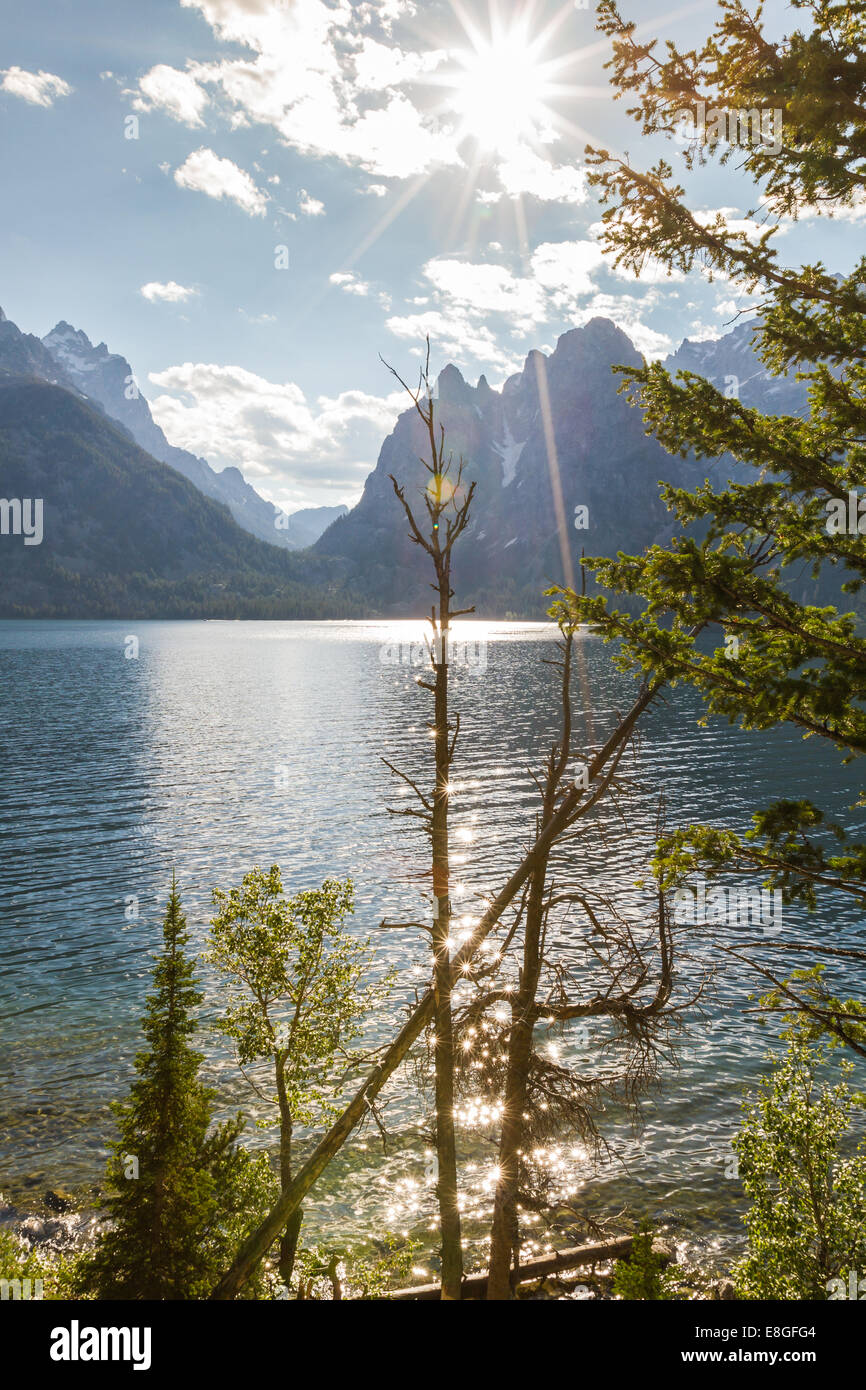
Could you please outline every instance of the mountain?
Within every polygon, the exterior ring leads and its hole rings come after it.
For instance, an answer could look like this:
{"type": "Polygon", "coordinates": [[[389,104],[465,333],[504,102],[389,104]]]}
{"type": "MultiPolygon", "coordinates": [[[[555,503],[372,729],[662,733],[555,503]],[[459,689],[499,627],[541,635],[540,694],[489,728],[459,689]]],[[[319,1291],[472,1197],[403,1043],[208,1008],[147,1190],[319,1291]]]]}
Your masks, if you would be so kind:
{"type": "Polygon", "coordinates": [[[349,509],[344,505],[331,507],[323,506],[299,510],[288,515],[286,522],[286,533],[289,549],[303,549],[312,545],[334,521],[346,515],[349,509]]]}
{"type": "MultiPolygon", "coordinates": [[[[142,397],[129,390],[133,378],[127,361],[62,322],[42,341],[20,332],[0,318],[0,491],[5,497],[44,498],[44,544],[25,546],[21,536],[0,536],[3,569],[0,613],[73,615],[410,616],[430,611],[430,574],[413,542],[388,475],[394,475],[420,510],[427,476],[418,458],[426,453],[424,427],[413,407],[399,415],[355,508],[313,508],[274,526],[273,512],[233,468],[217,475],[204,461],[169,446],[142,397]],[[265,544],[248,533],[259,521],[265,544]]],[[[620,396],[612,364],[640,365],[641,358],[626,335],[607,319],[597,318],[562,335],[550,355],[530,351],[521,370],[494,391],[483,376],[472,387],[453,364],[444,368],[437,381],[437,420],[445,427],[447,448],[465,461],[465,480],[476,484],[471,521],[454,555],[454,586],[462,607],[473,603],[481,616],[543,617],[545,589],[578,576],[580,556],[639,552],[655,541],[666,545],[677,527],[659,497],[659,481],[692,487],[708,476],[717,481],[752,471],[730,459],[702,462],[670,456],[644,429],[641,413],[620,396]]],[[[755,326],[746,322],[718,340],[683,343],[664,365],[697,372],[768,413],[803,413],[806,395],[801,382],[770,377],[750,346],[755,326]]]]}
{"type": "MultiPolygon", "coordinates": [[[[686,461],[670,457],[644,430],[641,415],[617,392],[618,380],[610,369],[613,363],[640,365],[641,358],[626,335],[607,319],[597,318],[559,337],[554,353],[530,352],[522,370],[494,391],[483,376],[473,388],[451,364],[437,378],[437,419],[445,428],[447,450],[464,459],[466,480],[476,480],[471,522],[454,556],[455,589],[462,603],[475,603],[480,611],[539,616],[545,611],[544,589],[576,574],[582,547],[588,556],[640,549],[656,540],[669,541],[674,525],[658,494],[659,479],[682,483],[690,476],[686,461]],[[588,507],[588,529],[576,530],[577,507],[588,507]]],[[[429,611],[429,576],[418,548],[409,541],[405,519],[388,475],[392,473],[418,507],[426,477],[418,457],[426,452],[423,425],[413,407],[402,414],[383,446],[357,506],[318,540],[313,553],[337,557],[359,591],[389,613],[429,611]]]]}
{"type": "MultiPolygon", "coordinates": [[[[85,333],[62,320],[41,340],[55,372],[61,372],[60,384],[71,383],[88,398],[98,403],[109,416],[123,424],[137,443],[151,455],[181,473],[207,496],[226,505],[240,526],[258,538],[286,548],[297,549],[310,545],[342,509],[316,508],[289,515],[289,526],[277,526],[278,510],[255,491],[235,466],[217,472],[203,459],[169,444],[161,428],[154,422],[146,398],[141,394],[128,360],[109,351],[104,341],[95,347],[85,333]],[[321,526],[315,523],[321,512],[321,526]]],[[[34,370],[34,374],[45,376],[43,371],[34,370]]]]}
{"type": "Polygon", "coordinates": [[[32,335],[22,333],[0,307],[0,371],[38,377],[53,384],[60,385],[74,392],[77,388],[40,339],[32,335]]]}
{"type": "MultiPolygon", "coordinates": [[[[716,484],[753,477],[752,468],[729,457],[698,462],[669,455],[644,429],[641,414],[617,391],[622,379],[610,370],[613,364],[639,365],[642,360],[626,334],[607,319],[597,318],[562,335],[549,357],[535,350],[497,392],[482,377],[473,388],[452,364],[444,369],[437,381],[437,421],[445,427],[446,449],[464,460],[464,477],[477,483],[470,524],[454,556],[455,590],[461,602],[489,614],[541,617],[547,606],[543,590],[578,576],[581,550],[588,556],[639,552],[652,543],[668,544],[677,526],[658,495],[660,481],[693,488],[708,477],[716,484]],[[576,530],[577,507],[588,507],[588,527],[576,530]]],[[[338,559],[353,588],[388,613],[427,613],[430,604],[429,577],[418,547],[409,542],[405,518],[389,480],[392,473],[423,514],[421,491],[428,479],[418,459],[426,454],[425,430],[414,408],[408,409],[385,441],[358,506],[324,533],[313,549],[338,559]]],[[[754,318],[715,340],[683,343],[664,363],[670,372],[690,371],[709,379],[718,389],[767,414],[803,414],[807,409],[806,388],[795,376],[772,377],[753,349],[754,318]]],[[[839,596],[835,578],[816,589],[828,602],[839,596]]],[[[799,587],[812,595],[811,581],[806,577],[799,587]]]]}
{"type": "Polygon", "coordinates": [[[745,406],[758,409],[765,414],[802,414],[807,408],[806,386],[792,374],[780,377],[772,376],[751,345],[757,323],[754,318],[738,325],[720,338],[695,342],[685,339],[677,351],[662,363],[669,372],[690,371],[710,381],[719,391],[737,395],[745,406]]]}
{"type": "Polygon", "coordinates": [[[288,618],[361,616],[359,604],[342,590],[331,562],[305,554],[297,556],[256,539],[238,526],[226,507],[203,495],[185,476],[142,450],[123,427],[67,388],[0,369],[0,488],[5,499],[18,499],[35,517],[35,504],[41,504],[41,543],[27,544],[27,530],[0,535],[0,617],[259,617],[288,618]]]}

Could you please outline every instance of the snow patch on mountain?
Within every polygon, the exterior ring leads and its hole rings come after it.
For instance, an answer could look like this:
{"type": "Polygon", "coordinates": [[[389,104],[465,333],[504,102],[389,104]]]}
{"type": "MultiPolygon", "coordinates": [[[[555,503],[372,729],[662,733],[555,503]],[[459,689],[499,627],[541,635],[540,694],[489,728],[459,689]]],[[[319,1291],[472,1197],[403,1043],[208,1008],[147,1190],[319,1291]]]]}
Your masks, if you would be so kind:
{"type": "Polygon", "coordinates": [[[502,486],[507,488],[514,479],[518,462],[526,440],[515,441],[510,424],[506,416],[504,431],[504,439],[500,442],[494,441],[491,446],[502,462],[502,486]]]}

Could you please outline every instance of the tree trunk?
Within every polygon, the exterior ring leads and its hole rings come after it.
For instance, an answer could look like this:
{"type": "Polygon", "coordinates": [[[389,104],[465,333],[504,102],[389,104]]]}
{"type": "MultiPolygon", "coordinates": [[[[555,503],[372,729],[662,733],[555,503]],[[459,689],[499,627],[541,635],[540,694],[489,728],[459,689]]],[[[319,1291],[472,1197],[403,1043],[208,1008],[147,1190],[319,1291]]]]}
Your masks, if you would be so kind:
{"type": "Polygon", "coordinates": [[[450,951],[451,908],[449,874],[448,811],[450,759],[450,739],[448,715],[448,671],[449,579],[447,562],[438,568],[440,604],[438,658],[436,662],[434,708],[436,778],[432,817],[432,857],[433,891],[436,914],[433,927],[435,1022],[435,1080],[436,1144],[438,1168],[437,1190],[440,1218],[442,1300],[459,1300],[461,1296],[462,1268],[461,1230],[458,1201],[456,1147],[454,1127],[454,1047],[451,999],[452,985],[450,951]]]}
{"type": "MultiPolygon", "coordinates": [[[[548,847],[539,857],[530,877],[523,945],[523,958],[516,998],[513,1003],[499,1153],[499,1174],[494,1201],[487,1295],[489,1301],[509,1299],[512,1295],[511,1258],[518,1262],[520,1241],[518,1203],[520,1172],[520,1151],[525,1147],[527,1103],[538,986],[544,961],[545,890],[550,854],[548,847]]],[[[568,760],[571,737],[571,712],[570,691],[572,637],[565,638],[562,685],[563,724],[561,746],[552,750],[547,766],[541,814],[541,829],[546,830],[553,820],[557,794],[568,760]]]]}
{"type": "Polygon", "coordinates": [[[543,899],[548,860],[546,853],[531,879],[524,939],[524,956],[517,995],[512,1007],[512,1025],[509,1037],[508,1058],[498,1163],[499,1173],[494,1201],[487,1295],[489,1301],[510,1299],[512,1292],[510,1269],[512,1253],[519,1250],[519,1221],[517,1207],[519,1184],[520,1152],[524,1140],[529,1071],[532,1056],[535,1001],[541,965],[540,943],[544,909],[543,899]]]}
{"type": "MultiPolygon", "coordinates": [[[[369,1106],[432,1020],[436,1019],[434,990],[425,993],[382,1056],[300,1170],[288,1192],[282,1194],[260,1225],[245,1239],[232,1264],[210,1295],[213,1300],[230,1300],[236,1296],[305,1197],[357,1125],[369,1114],[369,1106]]],[[[545,853],[565,827],[580,798],[580,793],[572,790],[483,915],[468,942],[461,949],[451,967],[452,981],[458,976],[462,965],[472,960],[545,853]]],[[[597,776],[619,749],[663,683],[658,680],[643,688],[628,714],[620,722],[590,763],[589,780],[597,776]]]]}
{"type": "MultiPolygon", "coordinates": [[[[284,1197],[292,1188],[292,1117],[285,1083],[284,1062],[282,1056],[277,1056],[275,1070],[280,1116],[280,1175],[281,1193],[284,1197]]],[[[280,1238],[279,1269],[280,1277],[287,1290],[290,1286],[303,1215],[300,1205],[293,1213],[280,1238]]]]}
{"type": "Polygon", "coordinates": [[[280,1239],[279,1271],[281,1279],[286,1288],[290,1287],[303,1217],[303,1209],[299,1206],[292,1214],[280,1239]]]}
{"type": "MultiPolygon", "coordinates": [[[[515,1275],[514,1282],[518,1284],[545,1278],[586,1265],[594,1266],[605,1261],[629,1258],[633,1248],[633,1236],[623,1236],[579,1247],[571,1247],[527,1261],[515,1275]]],[[[427,1301],[439,1300],[441,1294],[439,1283],[431,1283],[386,1292],[383,1296],[389,1300],[404,1301],[420,1300],[427,1301]]],[[[484,1272],[465,1276],[463,1287],[464,1298],[483,1298],[487,1294],[489,1275],[484,1272]]],[[[674,1261],[674,1253],[662,1240],[654,1239],[652,1252],[666,1265],[674,1261]]]]}

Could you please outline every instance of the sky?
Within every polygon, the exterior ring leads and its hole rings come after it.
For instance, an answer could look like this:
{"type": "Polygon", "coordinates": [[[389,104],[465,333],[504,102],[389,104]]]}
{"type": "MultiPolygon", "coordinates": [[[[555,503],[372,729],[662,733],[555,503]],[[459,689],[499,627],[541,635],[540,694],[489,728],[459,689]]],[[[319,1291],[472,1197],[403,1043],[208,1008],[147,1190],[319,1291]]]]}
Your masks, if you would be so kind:
{"type": "MultiPolygon", "coordinates": [[[[612,96],[604,66],[610,51],[583,0],[363,0],[31,0],[27,6],[0,0],[0,305],[22,330],[43,335],[61,318],[128,358],[168,440],[221,466],[237,465],[260,492],[284,509],[355,502],[399,411],[406,405],[379,356],[411,377],[429,333],[435,370],[454,361],[473,384],[482,372],[495,387],[520,368],[529,349],[553,350],[559,335],[599,314],[613,319],[645,355],[662,358],[683,340],[720,336],[749,302],[728,283],[647,273],[639,280],[605,260],[596,238],[600,209],[584,178],[586,143],[628,154],[641,168],[680,152],[647,139],[612,96]]],[[[833,219],[807,217],[781,228],[779,257],[798,264],[821,257],[832,270],[846,271],[862,249],[864,208],[833,219]]],[[[622,14],[638,20],[640,35],[697,44],[714,26],[715,4],[622,0],[622,14]]],[[[740,220],[756,196],[732,162],[681,174],[692,207],[740,220]]],[[[792,12],[776,0],[764,8],[771,33],[791,28],[792,12]]]]}

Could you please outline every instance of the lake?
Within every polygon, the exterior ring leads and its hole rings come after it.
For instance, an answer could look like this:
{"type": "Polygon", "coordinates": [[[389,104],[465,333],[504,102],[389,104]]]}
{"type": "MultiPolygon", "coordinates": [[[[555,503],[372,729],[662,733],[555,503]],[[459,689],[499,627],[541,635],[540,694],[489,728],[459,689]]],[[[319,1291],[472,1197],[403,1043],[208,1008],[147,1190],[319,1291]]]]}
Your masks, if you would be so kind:
{"type": "MultiPolygon", "coordinates": [[[[397,971],[389,1008],[371,1023],[371,1038],[385,1040],[430,974],[425,936],[417,931],[377,931],[381,919],[406,920],[423,914],[427,847],[407,819],[386,814],[397,792],[382,757],[430,782],[429,695],[415,685],[423,624],[388,622],[5,622],[0,622],[0,896],[2,1049],[0,1053],[0,1189],[21,1204],[51,1185],[79,1191],[99,1182],[112,1126],[107,1106],[128,1084],[139,1039],[138,1023],[172,872],[176,872],[194,943],[204,945],[212,888],[233,886],[254,865],[280,864],[288,892],[317,885],[328,875],[354,878],[357,907],[352,930],[376,939],[376,969],[397,971]]],[[[739,1238],[739,1184],[724,1173],[743,1088],[762,1069],[770,1036],[746,1010],[757,981],[723,970],[657,1092],[648,1100],[638,1134],[615,1111],[601,1121],[624,1159],[598,1172],[580,1146],[564,1144],[550,1160],[563,1167],[576,1209],[598,1216],[629,1205],[667,1224],[679,1239],[712,1252],[739,1238]]],[[[717,723],[700,729],[691,692],[676,690],[645,717],[629,775],[628,831],[608,804],[578,848],[580,880],[638,912],[644,899],[636,884],[652,848],[658,796],[664,792],[669,827],[693,820],[747,828],[752,810],[778,796],[809,797],[850,825],[859,782],[827,748],[785,729],[756,737],[717,723]]],[[[454,635],[465,644],[453,672],[452,707],[461,714],[452,814],[456,908],[467,914],[515,868],[532,829],[537,793],[531,779],[556,733],[558,708],[551,658],[557,631],[546,624],[466,622],[454,635]]],[[[375,1127],[348,1146],[307,1202],[308,1228],[324,1238],[363,1239],[390,1230],[425,1231],[434,1203],[426,1175],[424,1112],[408,1070],[389,1091],[387,1152],[375,1127]]],[[[578,641],[575,747],[604,738],[634,696],[634,683],[613,669],[609,651],[593,636],[578,641]]],[[[786,906],[782,935],[866,946],[866,933],[856,908],[827,896],[814,914],[786,906]]],[[[469,1129],[463,1135],[469,1237],[480,1232],[494,1155],[490,1132],[469,1129]]],[[[207,1035],[206,1067],[229,1107],[253,1107],[224,1044],[207,1035]]],[[[721,959],[706,940],[682,972],[685,984],[721,959]]]]}

